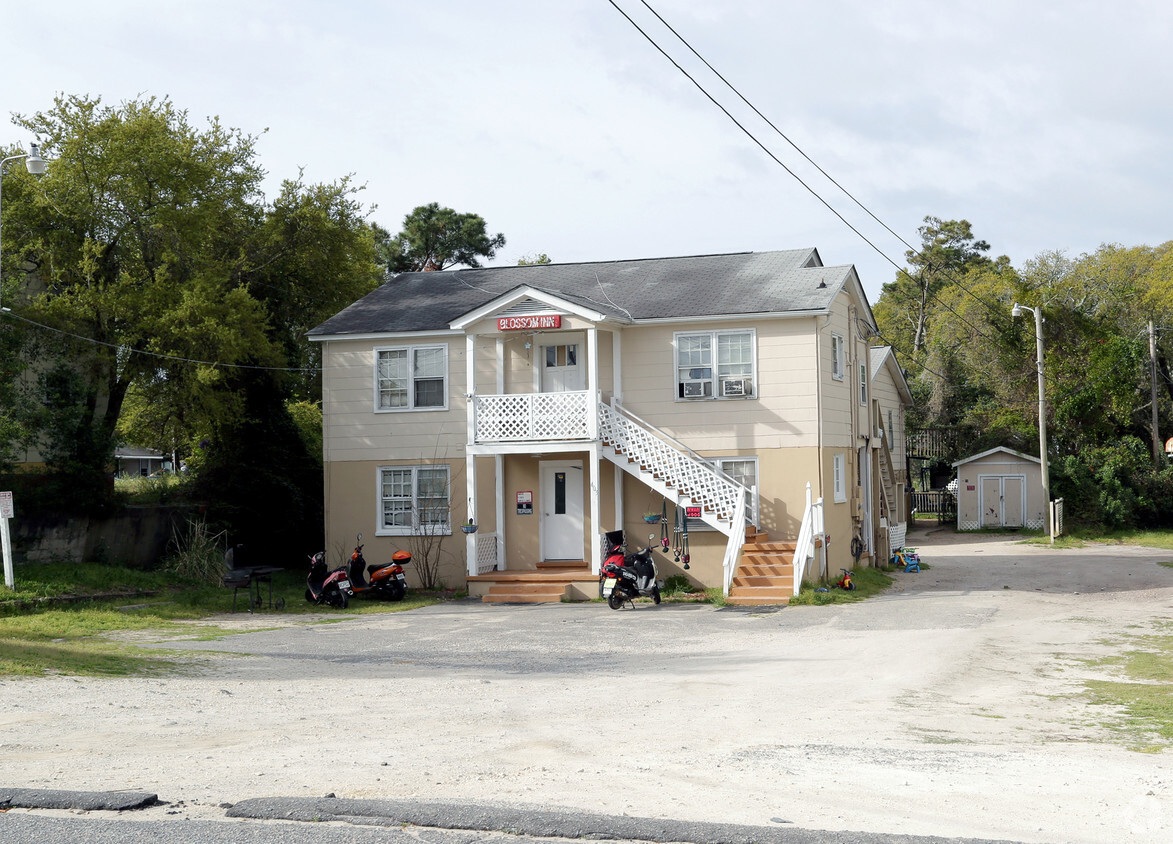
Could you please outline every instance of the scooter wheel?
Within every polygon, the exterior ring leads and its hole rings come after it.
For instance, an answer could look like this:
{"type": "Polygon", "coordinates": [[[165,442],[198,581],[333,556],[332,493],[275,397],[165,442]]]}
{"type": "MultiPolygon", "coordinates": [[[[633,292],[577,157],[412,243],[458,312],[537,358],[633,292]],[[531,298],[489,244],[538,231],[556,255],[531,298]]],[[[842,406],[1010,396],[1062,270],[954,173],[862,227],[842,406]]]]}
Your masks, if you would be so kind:
{"type": "Polygon", "coordinates": [[[393,586],[390,590],[387,596],[388,600],[397,602],[404,599],[406,592],[406,588],[401,585],[397,586],[393,586]]]}
{"type": "Polygon", "coordinates": [[[657,605],[661,604],[661,594],[658,587],[654,587],[652,594],[653,603],[657,605]]]}
{"type": "Polygon", "coordinates": [[[304,594],[307,601],[311,603],[315,603],[315,599],[313,593],[308,589],[306,589],[304,594]]]}
{"type": "Polygon", "coordinates": [[[618,589],[614,589],[608,597],[608,606],[613,610],[619,610],[625,601],[623,594],[618,589]]]}

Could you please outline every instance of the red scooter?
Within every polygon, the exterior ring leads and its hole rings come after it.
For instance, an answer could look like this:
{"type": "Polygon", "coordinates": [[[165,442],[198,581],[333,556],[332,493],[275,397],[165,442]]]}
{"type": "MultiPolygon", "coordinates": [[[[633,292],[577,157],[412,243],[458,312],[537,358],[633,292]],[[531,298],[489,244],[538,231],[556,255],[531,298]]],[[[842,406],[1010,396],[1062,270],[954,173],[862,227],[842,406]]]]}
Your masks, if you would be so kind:
{"type": "Polygon", "coordinates": [[[345,568],[339,568],[328,572],[324,550],[315,554],[310,557],[310,566],[305,593],[306,600],[315,605],[326,605],[345,609],[354,593],[345,568]]]}
{"type": "Polygon", "coordinates": [[[351,558],[349,576],[355,595],[400,602],[405,597],[406,591],[405,576],[403,566],[409,563],[412,558],[410,552],[398,551],[392,555],[392,562],[383,564],[367,564],[363,555],[362,534],[357,537],[357,543],[351,558]]]}

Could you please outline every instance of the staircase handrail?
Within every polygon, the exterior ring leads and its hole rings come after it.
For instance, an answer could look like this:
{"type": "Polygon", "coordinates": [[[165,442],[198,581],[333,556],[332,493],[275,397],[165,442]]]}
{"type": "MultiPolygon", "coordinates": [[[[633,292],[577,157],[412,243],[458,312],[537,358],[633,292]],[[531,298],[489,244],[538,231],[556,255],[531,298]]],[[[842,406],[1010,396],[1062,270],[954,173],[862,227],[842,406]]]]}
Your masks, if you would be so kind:
{"type": "Polygon", "coordinates": [[[739,533],[736,526],[745,524],[746,508],[745,496],[741,495],[735,507],[732,520],[732,524],[735,529],[730,531],[723,561],[723,595],[728,597],[736,570],[741,551],[745,541],[744,526],[739,533]]]}
{"type": "Polygon", "coordinates": [[[792,561],[793,579],[793,594],[799,594],[802,582],[805,578],[808,561],[814,558],[816,533],[822,533],[822,499],[812,503],[812,488],[809,481],[806,485],[806,497],[803,515],[792,561]]]}
{"type": "Polygon", "coordinates": [[[739,486],[745,486],[727,474],[719,467],[667,433],[638,416],[623,405],[617,399],[611,398],[611,405],[616,411],[628,417],[642,426],[652,431],[659,437],[695,459],[708,465],[721,478],[739,486]]]}
{"type": "Polygon", "coordinates": [[[612,398],[612,407],[600,403],[600,435],[642,466],[648,467],[680,494],[709,509],[719,521],[730,520],[730,534],[744,531],[745,508],[738,509],[738,503],[744,504],[747,488],[689,448],[624,408],[612,398]],[[639,437],[629,436],[632,428],[639,432],[639,437]],[[741,522],[734,517],[736,512],[741,512],[741,522]],[[603,436],[604,429],[610,432],[609,436],[603,436]],[[701,483],[695,482],[699,475],[701,483]]]}

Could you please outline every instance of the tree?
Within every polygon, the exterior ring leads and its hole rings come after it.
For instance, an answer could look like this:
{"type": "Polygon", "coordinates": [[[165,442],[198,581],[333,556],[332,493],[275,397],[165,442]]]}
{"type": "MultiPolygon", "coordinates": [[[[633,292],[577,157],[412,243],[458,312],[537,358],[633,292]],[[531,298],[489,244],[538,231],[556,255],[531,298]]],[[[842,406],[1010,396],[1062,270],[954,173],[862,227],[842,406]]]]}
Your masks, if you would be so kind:
{"type": "MultiPolygon", "coordinates": [[[[201,130],[167,100],[145,99],[107,108],[94,98],[58,98],[53,109],[16,121],[42,139],[53,163],[36,185],[18,176],[10,203],[6,184],[5,267],[32,267],[21,283],[20,312],[62,333],[34,329],[21,354],[39,360],[24,380],[43,393],[52,379],[61,399],[51,425],[25,425],[45,432],[41,445],[53,468],[103,478],[115,440],[122,437],[169,451],[206,439],[208,448],[241,458],[244,473],[262,460],[259,450],[239,449],[230,440],[252,431],[244,424],[249,413],[267,414],[274,425],[287,417],[287,400],[318,401],[317,349],[303,338],[306,330],[374,288],[384,277],[375,255],[375,228],[366,220],[349,177],[322,186],[287,180],[270,204],[259,191],[263,172],[255,160],[255,139],[212,120],[201,130]],[[60,373],[56,361],[68,361],[69,373],[60,373]]],[[[308,485],[308,494],[320,496],[320,482],[308,485]]]]}
{"type": "Polygon", "coordinates": [[[505,236],[500,233],[490,237],[487,233],[484,218],[472,213],[458,213],[452,209],[440,207],[437,202],[416,208],[404,218],[403,229],[397,236],[385,240],[380,251],[383,259],[390,272],[438,271],[450,266],[461,265],[474,268],[481,266],[480,259],[492,259],[505,244],[505,236]]]}
{"type": "Polygon", "coordinates": [[[538,253],[535,255],[525,255],[519,258],[517,262],[518,266],[543,265],[552,263],[552,261],[546,253],[538,253]]]}
{"type": "MultiPolygon", "coordinates": [[[[943,288],[956,282],[970,270],[989,267],[995,263],[985,256],[990,247],[987,242],[975,239],[969,220],[945,221],[932,216],[925,216],[923,225],[918,229],[922,242],[920,250],[909,249],[904,256],[910,267],[899,272],[895,280],[884,285],[875,313],[882,331],[910,363],[916,364],[926,340],[933,299],[943,288]],[[911,330],[911,342],[907,337],[911,330]]],[[[1008,267],[1009,259],[1001,256],[996,264],[1008,267]]]]}

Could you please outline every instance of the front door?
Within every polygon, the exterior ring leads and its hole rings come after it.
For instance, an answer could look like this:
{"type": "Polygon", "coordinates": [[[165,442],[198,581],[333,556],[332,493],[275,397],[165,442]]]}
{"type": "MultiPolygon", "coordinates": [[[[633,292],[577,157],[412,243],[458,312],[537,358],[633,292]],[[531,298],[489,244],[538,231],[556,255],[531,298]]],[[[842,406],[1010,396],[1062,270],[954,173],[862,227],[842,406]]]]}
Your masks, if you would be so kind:
{"type": "Polygon", "coordinates": [[[583,510],[584,492],[584,475],[582,461],[545,461],[540,463],[540,489],[542,509],[541,535],[542,559],[554,561],[560,560],[579,561],[584,560],[584,532],[585,522],[583,510]]]}
{"type": "Polygon", "coordinates": [[[575,343],[548,345],[542,346],[541,369],[541,383],[540,388],[542,392],[556,392],[577,391],[585,389],[584,371],[579,362],[579,344],[575,343]]]}

